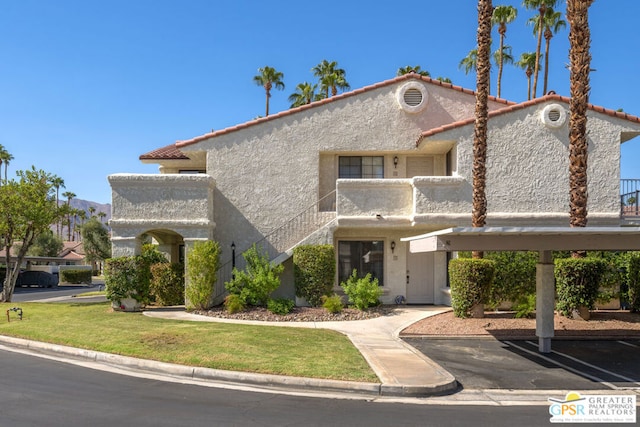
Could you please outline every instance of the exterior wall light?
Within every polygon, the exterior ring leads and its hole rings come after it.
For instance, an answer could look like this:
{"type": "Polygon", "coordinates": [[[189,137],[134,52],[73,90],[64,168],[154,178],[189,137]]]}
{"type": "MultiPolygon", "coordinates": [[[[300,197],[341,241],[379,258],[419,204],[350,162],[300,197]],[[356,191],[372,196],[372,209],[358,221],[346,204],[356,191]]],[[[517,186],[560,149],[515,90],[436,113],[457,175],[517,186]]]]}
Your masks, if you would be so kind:
{"type": "Polygon", "coordinates": [[[394,166],[394,168],[398,168],[397,167],[399,160],[398,156],[394,156],[393,160],[394,166]]]}
{"type": "Polygon", "coordinates": [[[394,253],[396,245],[396,242],[395,241],[391,241],[390,246],[392,253],[394,253]]]}

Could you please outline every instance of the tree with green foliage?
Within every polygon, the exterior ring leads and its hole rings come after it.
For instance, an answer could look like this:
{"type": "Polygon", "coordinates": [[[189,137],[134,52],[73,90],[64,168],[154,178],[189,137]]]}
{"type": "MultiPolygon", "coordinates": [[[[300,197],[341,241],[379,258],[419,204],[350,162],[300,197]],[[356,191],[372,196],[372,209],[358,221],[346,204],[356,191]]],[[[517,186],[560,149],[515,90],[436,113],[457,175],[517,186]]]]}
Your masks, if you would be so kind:
{"type": "Polygon", "coordinates": [[[305,82],[297,85],[294,93],[289,96],[288,100],[292,103],[290,108],[293,108],[308,104],[312,102],[320,100],[324,98],[324,94],[320,93],[316,93],[317,88],[317,84],[312,84],[305,82]]]}
{"type": "MultiPolygon", "coordinates": [[[[41,257],[57,257],[64,247],[62,240],[51,231],[53,230],[47,229],[36,237],[33,244],[27,252],[27,255],[41,257]]],[[[19,247],[17,243],[15,247],[19,247]]]]}
{"type": "MultiPolygon", "coordinates": [[[[60,196],[59,192],[60,188],[65,188],[65,184],[63,179],[60,177],[53,175],[51,181],[52,184],[55,189],[55,195],[56,205],[58,206],[60,205],[59,201],[60,201],[59,195],[60,196]]],[[[61,221],[57,221],[56,224],[56,235],[61,238],[61,221]]]]}
{"type": "Polygon", "coordinates": [[[540,62],[542,58],[541,47],[544,28],[544,22],[547,9],[551,8],[555,8],[558,0],[523,0],[523,6],[527,9],[537,11],[538,15],[533,18],[530,22],[538,22],[534,26],[534,33],[537,38],[535,67],[533,71],[533,86],[531,95],[534,99],[537,95],[537,87],[540,62]]]}
{"type": "Polygon", "coordinates": [[[111,257],[111,242],[107,228],[95,217],[91,217],[82,227],[81,230],[83,245],[87,261],[91,263],[95,267],[96,263],[103,261],[111,257]]]}
{"type": "Polygon", "coordinates": [[[345,90],[350,89],[350,85],[346,80],[346,72],[344,69],[338,68],[336,61],[329,62],[325,59],[312,69],[314,75],[319,78],[320,87],[326,98],[337,95],[339,89],[344,91],[345,90]]]}
{"type": "Polygon", "coordinates": [[[266,109],[265,116],[269,116],[269,102],[271,95],[271,90],[274,88],[280,90],[284,90],[285,86],[283,82],[284,74],[268,66],[258,69],[259,75],[254,76],[253,80],[258,86],[262,86],[265,90],[266,98],[266,109]]]}
{"type": "Polygon", "coordinates": [[[5,262],[7,269],[5,280],[0,300],[6,302],[11,302],[19,270],[24,258],[38,236],[44,233],[60,216],[60,210],[55,201],[51,180],[52,176],[42,170],[37,170],[33,166],[31,170],[17,172],[18,179],[8,181],[0,187],[0,236],[2,240],[5,252],[5,262]],[[15,255],[12,250],[16,242],[20,242],[21,246],[15,255]]]}
{"type": "Polygon", "coordinates": [[[550,43],[553,36],[561,30],[561,29],[566,27],[566,21],[563,20],[561,12],[554,11],[553,8],[547,8],[544,18],[544,27],[545,49],[544,58],[545,64],[544,68],[543,91],[543,95],[547,94],[548,82],[549,60],[550,43]]]}
{"type": "Polygon", "coordinates": [[[533,70],[535,69],[536,57],[535,52],[526,52],[521,54],[520,59],[516,63],[517,66],[524,70],[526,75],[528,84],[527,89],[527,100],[531,100],[531,78],[533,74],[533,70]]]}
{"type": "Polygon", "coordinates": [[[220,267],[220,246],[218,242],[209,240],[196,242],[187,254],[187,259],[185,299],[188,309],[207,309],[211,307],[217,279],[217,272],[220,267]]]}
{"type": "Polygon", "coordinates": [[[462,68],[466,75],[473,70],[475,73],[477,66],[477,61],[478,49],[472,49],[467,55],[467,56],[460,61],[459,66],[460,70],[462,68]]]}
{"type": "Polygon", "coordinates": [[[70,191],[65,192],[61,195],[67,199],[66,208],[66,224],[68,228],[67,231],[67,240],[71,242],[71,234],[72,230],[71,226],[72,222],[71,219],[73,212],[73,211],[70,204],[72,199],[76,197],[76,194],[70,191]]]}

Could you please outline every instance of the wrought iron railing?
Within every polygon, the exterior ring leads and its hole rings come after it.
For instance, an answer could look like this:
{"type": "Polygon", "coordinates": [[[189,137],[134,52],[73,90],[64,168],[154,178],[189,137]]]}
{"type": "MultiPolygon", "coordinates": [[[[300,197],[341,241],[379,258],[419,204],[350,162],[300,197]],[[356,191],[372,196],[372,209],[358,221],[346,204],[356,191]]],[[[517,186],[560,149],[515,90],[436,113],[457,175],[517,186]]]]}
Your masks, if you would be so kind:
{"type": "MultiPolygon", "coordinates": [[[[327,201],[335,198],[335,190],[320,199],[315,203],[293,217],[280,226],[274,229],[262,238],[254,243],[262,251],[272,260],[293,247],[304,239],[335,219],[336,215],[335,211],[322,211],[320,207],[326,205],[327,201]]],[[[244,268],[245,264],[243,255],[253,244],[248,247],[236,252],[234,258],[222,265],[218,271],[214,299],[218,299],[226,293],[224,284],[232,278],[234,266],[239,269],[244,268]]]]}
{"type": "Polygon", "coordinates": [[[621,186],[620,198],[621,206],[621,213],[622,217],[635,217],[640,216],[640,179],[621,179],[621,186]]]}

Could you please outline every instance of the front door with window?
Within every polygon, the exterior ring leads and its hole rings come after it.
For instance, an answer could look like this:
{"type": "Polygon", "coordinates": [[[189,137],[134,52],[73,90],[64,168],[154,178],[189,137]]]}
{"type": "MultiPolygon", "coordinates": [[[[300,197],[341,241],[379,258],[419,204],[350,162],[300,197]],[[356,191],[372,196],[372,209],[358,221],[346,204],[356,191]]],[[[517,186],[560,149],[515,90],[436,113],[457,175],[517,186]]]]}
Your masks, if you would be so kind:
{"type": "Polygon", "coordinates": [[[434,304],[434,255],[431,253],[411,253],[407,248],[407,277],[406,300],[407,304],[434,304]]]}

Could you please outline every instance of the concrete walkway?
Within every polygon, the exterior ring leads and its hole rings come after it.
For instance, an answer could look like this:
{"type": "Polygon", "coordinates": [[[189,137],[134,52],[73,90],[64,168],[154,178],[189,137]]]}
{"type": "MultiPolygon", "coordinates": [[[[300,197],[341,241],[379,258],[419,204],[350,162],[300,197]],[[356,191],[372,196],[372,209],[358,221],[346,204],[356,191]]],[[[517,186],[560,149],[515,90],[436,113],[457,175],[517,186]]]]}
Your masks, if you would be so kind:
{"type": "MultiPolygon", "coordinates": [[[[396,309],[393,314],[369,320],[325,322],[277,322],[241,321],[191,314],[181,309],[163,309],[144,311],[145,316],[176,320],[234,323],[288,327],[319,328],[334,330],[345,334],[352,342],[365,358],[380,380],[380,384],[302,379],[277,376],[266,376],[273,385],[310,387],[314,385],[319,388],[341,389],[348,392],[363,392],[386,396],[418,397],[439,395],[454,392],[457,388],[457,382],[452,375],[430,359],[401,340],[398,335],[406,327],[424,318],[450,310],[450,307],[421,306],[417,307],[404,306],[396,309]]],[[[254,374],[248,375],[234,373],[232,379],[254,383],[255,379],[254,374]]]]}

